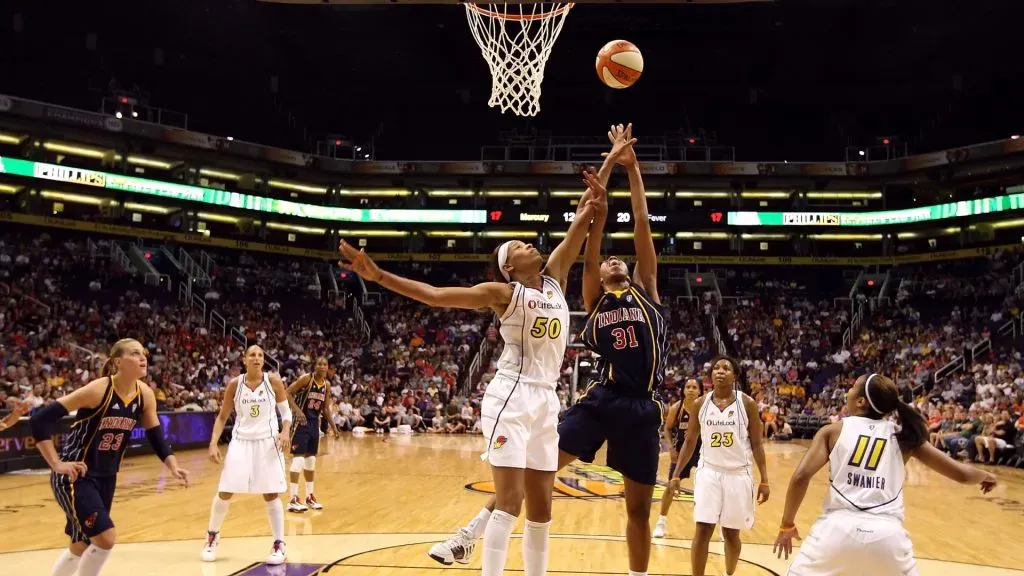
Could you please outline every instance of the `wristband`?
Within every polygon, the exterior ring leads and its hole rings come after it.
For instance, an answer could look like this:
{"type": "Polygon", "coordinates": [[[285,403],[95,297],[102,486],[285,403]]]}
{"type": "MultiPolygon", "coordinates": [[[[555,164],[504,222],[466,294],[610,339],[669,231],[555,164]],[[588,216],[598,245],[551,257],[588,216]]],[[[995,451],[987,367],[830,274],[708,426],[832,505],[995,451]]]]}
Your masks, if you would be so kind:
{"type": "Polygon", "coordinates": [[[785,526],[780,526],[779,532],[782,533],[794,531],[796,530],[796,528],[795,524],[791,524],[793,525],[785,526]]]}
{"type": "Polygon", "coordinates": [[[771,485],[767,482],[762,482],[758,485],[763,486],[769,486],[771,485]]]}

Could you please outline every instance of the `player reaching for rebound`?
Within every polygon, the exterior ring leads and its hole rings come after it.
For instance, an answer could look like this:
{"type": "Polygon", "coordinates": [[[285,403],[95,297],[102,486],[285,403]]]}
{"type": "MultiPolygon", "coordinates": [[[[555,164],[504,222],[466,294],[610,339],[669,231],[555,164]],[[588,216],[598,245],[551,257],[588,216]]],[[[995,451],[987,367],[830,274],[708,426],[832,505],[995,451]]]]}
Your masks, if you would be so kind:
{"type": "Polygon", "coordinates": [[[134,339],[122,339],[115,343],[101,372],[102,377],[44,407],[31,417],[30,426],[40,452],[52,469],[51,486],[58,504],[67,517],[65,532],[72,540],[51,571],[51,576],[96,576],[100,573],[116,541],[115,527],[110,515],[119,468],[132,431],[140,421],[155,452],[172,474],[188,484],[188,473],[179,467],[175,457],[165,441],[163,429],[157,414],[155,392],[139,380],[147,374],[146,350],[134,339]],[[77,410],[58,458],[52,439],[56,422],[77,410]]]}
{"type": "Polygon", "coordinates": [[[605,202],[603,186],[591,172],[583,173],[588,188],[580,199],[578,212],[565,237],[545,263],[539,252],[530,244],[515,240],[502,243],[492,255],[492,272],[496,281],[468,287],[436,287],[382,271],[366,253],[342,241],[339,247],[344,261],[341,266],[390,290],[433,307],[473,309],[491,308],[498,316],[505,347],[499,359],[497,373],[488,385],[480,408],[486,450],[484,457],[491,462],[497,505],[484,534],[483,576],[498,576],[503,573],[511,534],[525,500],[527,517],[522,544],[525,575],[538,576],[546,573],[553,484],[559,458],[557,425],[560,402],[555,390],[568,341],[569,307],[564,295],[569,270],[580,253],[597,202],[605,202]]]}
{"type": "MultiPolygon", "coordinates": [[[[684,386],[684,396],[669,408],[664,427],[665,442],[670,446],[671,461],[669,473],[669,485],[661,501],[661,508],[659,518],[652,533],[652,537],[661,538],[666,537],[667,529],[667,516],[675,496],[679,490],[679,481],[673,478],[679,452],[684,444],[690,419],[690,411],[694,403],[701,394],[702,388],[696,379],[688,379],[684,386]],[[671,438],[674,431],[675,439],[671,438]]],[[[698,465],[701,443],[699,439],[697,446],[693,454],[680,474],[680,478],[688,478],[691,471],[698,465]]]]}
{"type": "MultiPolygon", "coordinates": [[[[637,263],[632,281],[626,264],[617,258],[600,261],[600,240],[607,212],[606,205],[596,212],[587,242],[583,286],[585,307],[590,315],[581,338],[586,346],[602,356],[597,377],[559,426],[559,470],[578,459],[590,462],[603,442],[608,441],[608,464],[624,475],[627,513],[627,541],[631,574],[646,574],[650,548],[649,515],[660,450],[658,432],[663,408],[654,396],[663,379],[666,327],[658,297],[656,281],[656,257],[647,214],[646,197],[632,145],[631,127],[612,126],[609,137],[613,145],[599,176],[604,186],[615,163],[624,164],[629,175],[635,226],[634,233],[637,263]]],[[[493,499],[470,523],[446,541],[432,546],[428,555],[443,564],[468,563],[477,539],[484,533],[495,504],[493,499]]]]}
{"type": "Polygon", "coordinates": [[[678,482],[700,439],[702,445],[699,462],[694,480],[694,517],[696,529],[691,548],[692,575],[704,576],[708,554],[708,546],[716,524],[720,525],[725,542],[726,575],[731,576],[735,572],[742,546],[739,531],[753,527],[755,509],[753,479],[751,469],[751,452],[759,470],[760,483],[756,492],[758,505],[768,500],[770,493],[759,412],[756,402],[737,388],[742,376],[739,365],[733,358],[719,357],[711,362],[712,391],[699,398],[692,406],[685,441],[676,462],[673,478],[678,482]]]}
{"type": "Polygon", "coordinates": [[[291,442],[292,463],[290,469],[290,500],[287,509],[292,512],[304,512],[309,509],[322,510],[322,506],[314,495],[314,474],[319,447],[322,417],[336,436],[338,434],[332,418],[332,399],[327,378],[329,365],[326,357],[319,357],[316,362],[313,373],[300,376],[287,390],[290,399],[297,407],[295,416],[296,420],[291,442]],[[298,498],[298,482],[300,471],[304,474],[305,480],[306,498],[304,503],[298,498]]]}
{"type": "Polygon", "coordinates": [[[788,572],[788,576],[839,576],[847,574],[869,574],[873,576],[916,576],[918,572],[909,535],[903,527],[905,464],[912,456],[944,476],[964,484],[979,484],[985,494],[996,485],[995,475],[957,462],[929,443],[929,430],[926,421],[913,407],[901,401],[897,387],[891,379],[877,374],[861,376],[847,394],[846,405],[851,415],[819,430],[790,481],[780,531],[774,547],[779,556],[790,557],[793,539],[799,539],[795,518],[814,474],[828,463],[830,467],[830,488],[824,507],[824,513],[815,524],[788,572]],[[899,416],[899,427],[885,416],[894,412],[899,416]]]}
{"type": "Polygon", "coordinates": [[[263,373],[264,353],[260,347],[253,345],[246,350],[245,361],[246,371],[236,379],[231,380],[224,392],[222,404],[214,425],[209,451],[211,460],[219,464],[223,460],[217,443],[233,410],[236,418],[217,492],[213,499],[206,541],[201,557],[204,562],[216,561],[221,526],[227,514],[232,496],[237,493],[262,494],[265,500],[274,542],[266,564],[280,565],[286,560],[286,549],[284,541],[284,510],[279,496],[287,490],[284,471],[284,451],[288,444],[292,415],[287,392],[281,379],[275,374],[263,373]],[[279,431],[275,408],[280,412],[283,429],[279,431]]]}

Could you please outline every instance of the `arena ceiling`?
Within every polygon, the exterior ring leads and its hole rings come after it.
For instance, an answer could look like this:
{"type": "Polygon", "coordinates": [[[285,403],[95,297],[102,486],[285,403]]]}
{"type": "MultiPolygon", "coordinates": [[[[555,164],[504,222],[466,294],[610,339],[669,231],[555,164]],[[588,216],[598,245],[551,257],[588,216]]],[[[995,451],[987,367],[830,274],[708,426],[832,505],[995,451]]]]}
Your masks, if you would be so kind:
{"type": "Polygon", "coordinates": [[[252,0],[162,0],[145,3],[111,0],[100,10],[85,3],[66,3],[58,19],[44,2],[12,0],[0,6],[0,49],[20,57],[6,59],[0,91],[94,110],[112,76],[125,86],[136,84],[150,93],[152,105],[188,112],[192,129],[303,149],[302,139],[336,132],[363,140],[377,134],[378,158],[474,159],[482,145],[497,143],[500,130],[535,128],[566,136],[599,134],[607,122],[634,121],[640,134],[659,135],[669,129],[703,130],[720,145],[736,146],[738,160],[841,160],[844,146],[870,144],[876,136],[899,136],[917,152],[998,138],[1024,131],[1024,115],[1016,102],[1024,66],[1018,56],[1017,27],[1024,13],[1021,3],[996,0],[845,0],[707,5],[581,4],[570,15],[547,68],[541,116],[528,121],[487,108],[490,74],[468,30],[463,9],[456,5],[330,4],[282,4],[252,0]],[[594,54],[606,41],[620,37],[635,41],[644,53],[647,71],[635,88],[616,92],[601,86],[593,70],[594,54]]]}

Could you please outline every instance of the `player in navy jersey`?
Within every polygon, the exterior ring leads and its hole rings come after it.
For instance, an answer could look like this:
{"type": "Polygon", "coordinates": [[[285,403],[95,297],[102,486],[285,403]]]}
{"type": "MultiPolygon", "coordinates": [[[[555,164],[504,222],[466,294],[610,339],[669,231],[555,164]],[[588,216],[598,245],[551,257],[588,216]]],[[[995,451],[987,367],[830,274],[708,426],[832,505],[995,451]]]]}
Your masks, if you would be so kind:
{"type": "MultiPolygon", "coordinates": [[[[697,398],[701,396],[702,388],[699,382],[695,379],[688,379],[683,388],[684,395],[678,402],[669,407],[664,427],[664,439],[670,447],[671,461],[669,472],[669,485],[661,501],[661,508],[659,518],[652,533],[654,538],[662,538],[666,536],[667,528],[667,516],[675,495],[679,489],[680,480],[673,478],[679,452],[684,444],[690,419],[690,411],[697,398]]],[[[700,442],[698,441],[697,449],[680,474],[680,479],[689,477],[691,470],[696,467],[699,460],[700,442]]]]}
{"type": "Polygon", "coordinates": [[[115,343],[102,370],[102,377],[44,407],[32,416],[30,424],[40,452],[52,469],[51,486],[57,502],[64,512],[67,520],[65,531],[70,538],[70,544],[52,569],[51,576],[95,576],[99,574],[116,541],[114,524],[110,516],[118,471],[132,431],[140,421],[155,452],[173,475],[188,484],[188,472],[180,468],[165,440],[163,430],[157,415],[155,394],[149,386],[141,382],[147,371],[146,351],[138,341],[125,339],[115,343]],[[55,423],[71,412],[75,412],[74,421],[58,455],[52,440],[55,423]]]}
{"type": "Polygon", "coordinates": [[[329,366],[326,357],[319,357],[316,362],[313,374],[306,374],[298,378],[287,390],[289,397],[296,406],[296,425],[292,435],[291,450],[293,458],[290,470],[290,500],[287,509],[292,512],[304,512],[309,509],[322,510],[322,506],[314,495],[314,476],[321,431],[321,421],[337,434],[332,418],[333,406],[327,378],[329,366]],[[301,501],[298,496],[298,483],[300,470],[305,476],[306,502],[301,501]]]}

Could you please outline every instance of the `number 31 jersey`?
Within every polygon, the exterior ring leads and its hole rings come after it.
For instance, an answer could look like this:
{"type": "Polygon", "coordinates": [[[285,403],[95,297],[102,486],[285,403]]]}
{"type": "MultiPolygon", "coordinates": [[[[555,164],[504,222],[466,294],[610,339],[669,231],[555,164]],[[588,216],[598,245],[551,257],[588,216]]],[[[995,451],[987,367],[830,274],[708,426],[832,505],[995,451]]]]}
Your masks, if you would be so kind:
{"type": "Polygon", "coordinates": [[[511,302],[500,320],[500,333],[504,341],[504,349],[497,363],[498,372],[496,376],[531,385],[554,389],[558,382],[568,340],[569,318],[569,308],[558,282],[550,277],[542,275],[542,285],[540,290],[514,282],[511,302]]]}
{"type": "Polygon", "coordinates": [[[132,431],[141,419],[143,411],[142,396],[139,383],[135,383],[134,393],[124,399],[116,390],[110,378],[102,400],[96,408],[85,408],[78,410],[61,450],[60,455],[62,461],[83,461],[87,466],[89,476],[115,476],[118,472],[123,455],[130,442],[132,431]]]}

